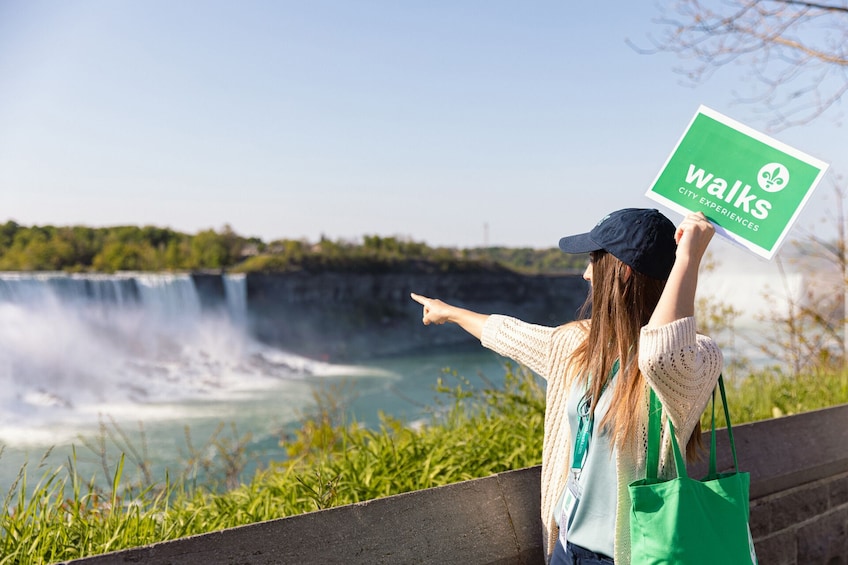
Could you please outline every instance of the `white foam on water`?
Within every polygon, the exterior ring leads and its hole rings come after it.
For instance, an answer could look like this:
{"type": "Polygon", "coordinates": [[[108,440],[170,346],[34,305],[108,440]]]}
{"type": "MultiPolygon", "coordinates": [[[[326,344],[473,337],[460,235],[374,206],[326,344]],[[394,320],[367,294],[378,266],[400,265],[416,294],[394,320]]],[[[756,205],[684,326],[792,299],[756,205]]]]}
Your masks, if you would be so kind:
{"type": "Polygon", "coordinates": [[[205,313],[192,278],[184,274],[69,275],[61,273],[0,273],[0,383],[0,444],[63,443],[97,427],[98,421],[106,416],[119,420],[150,421],[209,416],[210,407],[199,408],[197,403],[222,403],[249,399],[284,386],[285,381],[300,381],[314,377],[365,374],[377,376],[372,369],[325,364],[255,342],[246,332],[247,304],[245,276],[225,276],[226,309],[205,313]]]}

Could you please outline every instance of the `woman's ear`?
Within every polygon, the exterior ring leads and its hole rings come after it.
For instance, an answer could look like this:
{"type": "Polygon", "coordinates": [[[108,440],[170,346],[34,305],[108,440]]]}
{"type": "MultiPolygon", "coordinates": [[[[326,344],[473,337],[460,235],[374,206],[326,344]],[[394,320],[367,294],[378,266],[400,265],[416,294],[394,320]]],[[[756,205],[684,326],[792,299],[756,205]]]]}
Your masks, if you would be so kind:
{"type": "Polygon", "coordinates": [[[624,267],[624,282],[628,281],[632,274],[632,270],[630,266],[625,264],[624,267]]]}

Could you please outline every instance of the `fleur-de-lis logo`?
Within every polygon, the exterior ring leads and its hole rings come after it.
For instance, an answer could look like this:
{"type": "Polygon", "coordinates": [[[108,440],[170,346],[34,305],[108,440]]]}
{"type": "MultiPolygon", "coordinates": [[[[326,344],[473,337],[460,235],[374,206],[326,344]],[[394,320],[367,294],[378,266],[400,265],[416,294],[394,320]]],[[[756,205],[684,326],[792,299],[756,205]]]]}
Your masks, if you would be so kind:
{"type": "Polygon", "coordinates": [[[780,176],[781,171],[780,167],[776,167],[775,169],[770,172],[768,171],[763,172],[762,175],[765,185],[769,187],[773,185],[779,186],[783,184],[783,180],[780,176]]]}
{"type": "Polygon", "coordinates": [[[763,166],[759,171],[757,179],[759,187],[766,192],[773,193],[785,189],[789,181],[789,174],[788,170],[784,165],[777,163],[770,163],[763,166]]]}

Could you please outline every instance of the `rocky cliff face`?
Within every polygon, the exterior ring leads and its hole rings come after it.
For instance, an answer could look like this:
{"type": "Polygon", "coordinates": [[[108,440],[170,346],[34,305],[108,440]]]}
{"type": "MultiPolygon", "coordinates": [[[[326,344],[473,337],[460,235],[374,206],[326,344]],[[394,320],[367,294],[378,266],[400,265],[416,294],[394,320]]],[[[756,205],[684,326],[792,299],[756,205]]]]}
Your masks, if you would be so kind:
{"type": "Polygon", "coordinates": [[[440,299],[481,312],[512,315],[534,323],[556,325],[573,320],[588,291],[587,283],[579,275],[531,276],[503,272],[499,273],[449,273],[433,274],[379,273],[316,273],[249,274],[247,278],[248,313],[253,335],[262,341],[300,354],[331,361],[349,360],[396,354],[438,345],[473,343],[473,339],[458,328],[451,325],[436,328],[422,326],[421,307],[409,298],[410,291],[440,299]]]}

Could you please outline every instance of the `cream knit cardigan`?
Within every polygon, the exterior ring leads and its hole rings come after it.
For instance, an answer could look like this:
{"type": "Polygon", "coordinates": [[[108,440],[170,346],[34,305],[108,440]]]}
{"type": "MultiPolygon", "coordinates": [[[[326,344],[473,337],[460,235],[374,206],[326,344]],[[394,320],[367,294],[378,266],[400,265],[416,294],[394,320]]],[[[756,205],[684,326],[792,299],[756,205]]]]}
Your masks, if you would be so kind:
{"type": "MultiPolygon", "coordinates": [[[[548,562],[558,536],[558,529],[553,516],[553,507],[566,482],[566,471],[570,462],[570,432],[565,406],[572,375],[567,375],[567,361],[578,345],[585,339],[588,322],[576,322],[555,328],[530,324],[507,316],[491,315],[484,324],[481,340],[483,345],[526,366],[547,380],[546,405],[541,483],[541,510],[546,558],[548,562]]],[[[664,414],[671,418],[681,446],[686,444],[709,400],[722,367],[722,356],[718,347],[710,338],[696,333],[695,318],[687,317],[656,328],[642,328],[639,345],[639,366],[648,383],[653,387],[664,407],[664,414]]],[[[628,484],[644,477],[645,432],[644,424],[640,440],[628,448],[617,450],[616,465],[618,480],[617,514],[615,521],[615,561],[617,565],[630,565],[629,517],[630,505],[628,484]]],[[[673,458],[668,458],[671,469],[664,468],[670,444],[669,438],[663,437],[662,474],[673,473],[673,458]]]]}

